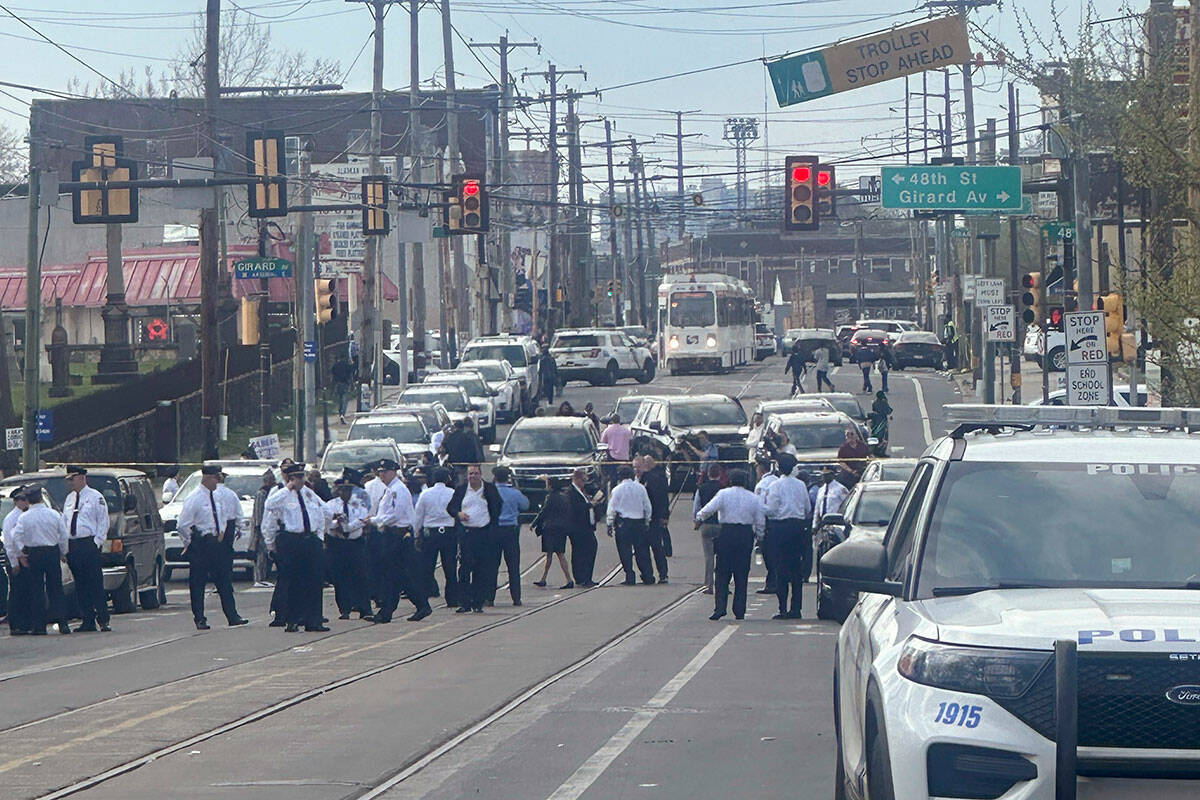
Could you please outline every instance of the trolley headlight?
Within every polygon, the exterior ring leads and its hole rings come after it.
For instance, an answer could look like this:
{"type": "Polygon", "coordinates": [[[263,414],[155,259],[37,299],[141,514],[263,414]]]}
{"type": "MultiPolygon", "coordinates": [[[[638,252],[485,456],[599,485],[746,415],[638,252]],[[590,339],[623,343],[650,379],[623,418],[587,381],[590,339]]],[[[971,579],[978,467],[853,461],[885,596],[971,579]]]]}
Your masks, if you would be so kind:
{"type": "Polygon", "coordinates": [[[1050,660],[1053,654],[1043,651],[948,646],[913,637],[907,641],[898,662],[897,669],[901,675],[917,683],[957,691],[979,694],[994,698],[1016,698],[1024,694],[1050,660]]]}
{"type": "Polygon", "coordinates": [[[678,349],[680,345],[679,340],[677,335],[672,335],[669,341],[668,347],[673,350],[678,349]]]}
{"type": "Polygon", "coordinates": [[[707,336],[706,343],[707,347],[711,348],[715,348],[717,345],[717,340],[715,336],[711,334],[707,336]]]}

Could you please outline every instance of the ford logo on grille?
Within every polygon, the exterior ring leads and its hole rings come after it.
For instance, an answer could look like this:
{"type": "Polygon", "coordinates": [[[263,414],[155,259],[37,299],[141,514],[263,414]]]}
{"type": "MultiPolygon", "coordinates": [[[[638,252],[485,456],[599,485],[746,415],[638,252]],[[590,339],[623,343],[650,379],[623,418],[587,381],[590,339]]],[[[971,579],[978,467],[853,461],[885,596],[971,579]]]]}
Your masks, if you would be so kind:
{"type": "Polygon", "coordinates": [[[1200,705],[1200,685],[1178,685],[1167,690],[1166,695],[1167,699],[1172,702],[1181,705],[1195,706],[1200,705]]]}

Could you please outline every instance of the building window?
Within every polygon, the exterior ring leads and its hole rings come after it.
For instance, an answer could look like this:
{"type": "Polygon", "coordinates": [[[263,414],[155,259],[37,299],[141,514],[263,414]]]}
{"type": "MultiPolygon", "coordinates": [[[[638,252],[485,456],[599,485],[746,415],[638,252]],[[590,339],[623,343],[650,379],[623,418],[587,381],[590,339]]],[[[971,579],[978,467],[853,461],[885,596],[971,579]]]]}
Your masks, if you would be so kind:
{"type": "Polygon", "coordinates": [[[892,263],[891,259],[881,259],[877,258],[869,260],[870,271],[873,278],[881,280],[890,280],[892,275],[892,263]]]}

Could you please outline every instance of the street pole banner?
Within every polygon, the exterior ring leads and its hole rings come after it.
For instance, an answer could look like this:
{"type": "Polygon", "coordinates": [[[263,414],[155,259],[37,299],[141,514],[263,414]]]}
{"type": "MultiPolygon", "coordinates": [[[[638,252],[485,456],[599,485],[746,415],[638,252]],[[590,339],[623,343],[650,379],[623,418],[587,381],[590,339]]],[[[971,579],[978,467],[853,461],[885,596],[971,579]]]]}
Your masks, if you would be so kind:
{"type": "Polygon", "coordinates": [[[779,106],[787,106],[921,72],[964,63],[971,58],[965,16],[953,14],[906,27],[893,29],[830,45],[820,49],[786,57],[768,63],[767,68],[779,106]]]}

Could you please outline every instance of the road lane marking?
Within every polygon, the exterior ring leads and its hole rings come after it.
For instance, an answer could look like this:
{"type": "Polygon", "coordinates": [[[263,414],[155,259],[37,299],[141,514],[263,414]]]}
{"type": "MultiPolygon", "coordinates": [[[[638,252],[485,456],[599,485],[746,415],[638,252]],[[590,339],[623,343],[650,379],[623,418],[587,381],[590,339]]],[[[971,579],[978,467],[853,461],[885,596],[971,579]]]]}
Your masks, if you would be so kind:
{"type": "Polygon", "coordinates": [[[191,638],[194,634],[187,633],[126,648],[116,649],[89,657],[55,664],[52,662],[8,673],[0,674],[0,683],[27,676],[86,665],[174,642],[186,638],[191,638]]]}
{"type": "Polygon", "coordinates": [[[919,381],[916,377],[908,376],[913,383],[915,390],[918,406],[920,413],[926,445],[932,444],[933,440],[928,411],[924,399],[923,390],[919,381]]]}
{"type": "Polygon", "coordinates": [[[550,796],[548,800],[577,800],[636,739],[662,711],[678,693],[711,659],[722,645],[738,630],[738,626],[726,626],[719,631],[689,663],[655,694],[647,704],[645,710],[638,711],[607,743],[592,755],[587,761],[550,796]]]}

